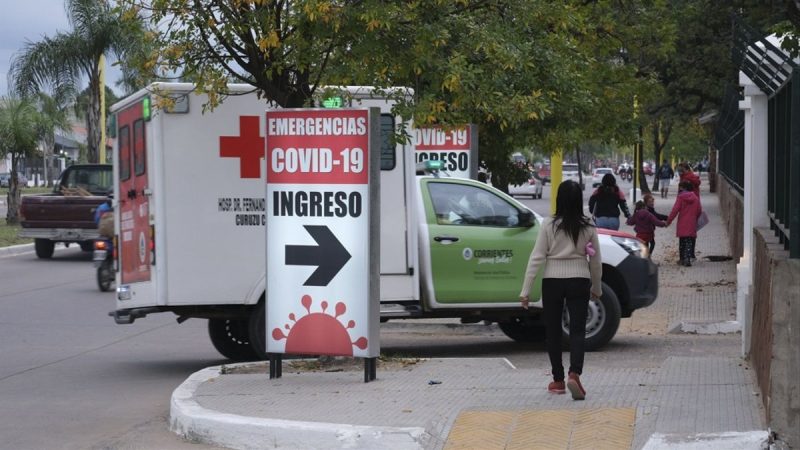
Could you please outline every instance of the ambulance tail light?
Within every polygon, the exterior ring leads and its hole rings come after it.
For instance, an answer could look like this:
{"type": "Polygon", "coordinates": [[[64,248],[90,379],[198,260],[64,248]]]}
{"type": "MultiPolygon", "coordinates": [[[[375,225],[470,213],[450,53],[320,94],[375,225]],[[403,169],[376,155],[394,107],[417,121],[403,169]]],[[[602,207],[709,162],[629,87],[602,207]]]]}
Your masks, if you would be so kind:
{"type": "Polygon", "coordinates": [[[112,242],[112,257],[114,270],[117,271],[119,270],[118,257],[118,239],[117,235],[114,235],[112,242]]]}
{"type": "Polygon", "coordinates": [[[150,257],[151,265],[155,265],[156,264],[156,260],[155,237],[155,230],[154,225],[150,225],[150,239],[149,243],[150,257]]]}

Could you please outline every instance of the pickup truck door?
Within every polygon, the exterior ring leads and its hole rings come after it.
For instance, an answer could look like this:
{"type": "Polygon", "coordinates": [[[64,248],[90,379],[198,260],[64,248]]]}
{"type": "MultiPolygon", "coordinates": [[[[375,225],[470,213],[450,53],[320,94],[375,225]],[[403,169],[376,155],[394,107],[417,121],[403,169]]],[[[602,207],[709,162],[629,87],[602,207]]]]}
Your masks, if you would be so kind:
{"type": "MultiPolygon", "coordinates": [[[[489,306],[506,303],[517,305],[526,266],[538,233],[539,226],[522,226],[520,220],[521,206],[513,200],[485,184],[468,180],[444,179],[422,179],[420,187],[424,206],[426,233],[421,233],[421,238],[428,240],[421,245],[427,245],[430,258],[428,288],[433,290],[433,299],[430,294],[427,301],[432,308],[463,304],[474,306],[485,304],[489,306]]],[[[540,295],[540,279],[531,293],[531,298],[538,299],[540,295]]]]}
{"type": "Polygon", "coordinates": [[[121,284],[149,281],[151,277],[151,251],[150,247],[152,238],[149,220],[149,197],[144,193],[148,186],[146,141],[145,136],[145,123],[143,115],[143,106],[140,101],[118,113],[119,183],[119,194],[118,203],[120,222],[119,249],[121,284]]]}

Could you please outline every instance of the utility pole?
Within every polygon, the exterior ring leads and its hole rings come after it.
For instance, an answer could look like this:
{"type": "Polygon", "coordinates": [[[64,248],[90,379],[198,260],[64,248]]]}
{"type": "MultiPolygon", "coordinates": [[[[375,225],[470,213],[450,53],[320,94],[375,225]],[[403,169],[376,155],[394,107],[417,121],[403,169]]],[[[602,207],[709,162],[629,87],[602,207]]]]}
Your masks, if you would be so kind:
{"type": "Polygon", "coordinates": [[[106,163],[106,138],[105,95],[105,59],[104,54],[101,54],[99,60],[99,66],[100,104],[99,124],[100,130],[100,148],[98,149],[99,163],[106,163]]]}

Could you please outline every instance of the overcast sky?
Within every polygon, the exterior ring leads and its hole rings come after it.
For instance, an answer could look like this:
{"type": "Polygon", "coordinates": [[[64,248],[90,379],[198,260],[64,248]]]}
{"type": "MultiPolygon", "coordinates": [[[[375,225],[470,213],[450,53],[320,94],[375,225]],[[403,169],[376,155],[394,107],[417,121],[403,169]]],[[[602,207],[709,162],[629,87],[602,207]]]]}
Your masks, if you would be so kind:
{"type": "MultiPolygon", "coordinates": [[[[70,30],[64,7],[64,0],[0,0],[0,96],[6,96],[8,89],[8,83],[7,76],[12,58],[21,51],[27,41],[37,42],[46,36],[54,36],[57,32],[70,30]]],[[[120,72],[110,67],[105,80],[116,93],[120,91],[113,85],[120,72]]]]}

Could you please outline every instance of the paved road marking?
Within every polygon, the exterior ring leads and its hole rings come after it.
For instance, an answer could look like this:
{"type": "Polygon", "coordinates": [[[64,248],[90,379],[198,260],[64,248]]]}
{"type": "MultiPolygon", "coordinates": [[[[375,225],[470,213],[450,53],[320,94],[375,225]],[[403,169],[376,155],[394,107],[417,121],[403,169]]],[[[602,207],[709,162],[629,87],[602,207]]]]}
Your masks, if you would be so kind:
{"type": "Polygon", "coordinates": [[[445,450],[470,449],[610,449],[629,449],[633,439],[635,408],[599,408],[598,409],[515,411],[463,411],[456,419],[445,446],[445,450]]]}

